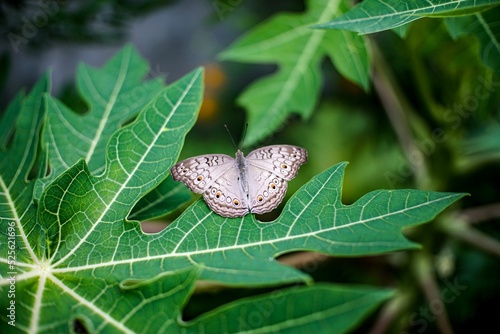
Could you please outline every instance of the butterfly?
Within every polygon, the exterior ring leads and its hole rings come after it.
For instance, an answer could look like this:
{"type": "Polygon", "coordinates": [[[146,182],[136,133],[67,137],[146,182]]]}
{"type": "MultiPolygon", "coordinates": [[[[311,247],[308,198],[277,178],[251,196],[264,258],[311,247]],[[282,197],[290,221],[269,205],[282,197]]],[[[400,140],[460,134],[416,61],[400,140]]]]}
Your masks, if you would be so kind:
{"type": "Polygon", "coordinates": [[[300,147],[289,145],[272,145],[253,150],[245,157],[242,151],[238,148],[235,158],[222,154],[211,154],[196,156],[182,161],[174,165],[171,169],[171,173],[174,180],[183,182],[191,190],[196,193],[202,194],[207,205],[216,213],[224,217],[240,217],[250,213],[262,214],[272,211],[280,204],[287,190],[287,182],[291,180],[296,176],[301,165],[307,162],[307,151],[300,147]]]}

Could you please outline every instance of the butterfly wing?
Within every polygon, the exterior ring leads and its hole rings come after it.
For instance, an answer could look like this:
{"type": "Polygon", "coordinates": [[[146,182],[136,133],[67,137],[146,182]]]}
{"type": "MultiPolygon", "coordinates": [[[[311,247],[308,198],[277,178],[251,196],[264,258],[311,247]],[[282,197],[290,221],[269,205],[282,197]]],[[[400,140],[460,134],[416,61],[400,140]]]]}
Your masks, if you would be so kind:
{"type": "Polygon", "coordinates": [[[249,201],[251,213],[261,214],[269,212],[276,208],[282,202],[287,190],[287,181],[265,170],[253,166],[248,168],[249,192],[250,196],[249,201]]]}
{"type": "Polygon", "coordinates": [[[211,209],[218,214],[224,217],[231,217],[231,218],[244,216],[249,213],[249,208],[246,197],[240,185],[238,173],[236,168],[230,168],[218,178],[213,183],[203,194],[204,199],[211,209]]]}
{"type": "Polygon", "coordinates": [[[289,181],[293,179],[297,174],[300,166],[307,162],[307,151],[301,147],[289,145],[272,145],[257,149],[249,153],[247,157],[246,157],[248,164],[268,171],[279,177],[289,181]]]}
{"type": "Polygon", "coordinates": [[[216,154],[193,157],[182,161],[178,163],[171,168],[171,173],[174,180],[183,182],[191,190],[196,193],[203,194],[204,200],[213,211],[222,216],[227,217],[237,217],[246,215],[249,211],[246,199],[239,184],[238,175],[235,165],[235,159],[227,155],[216,154]]]}
{"type": "Polygon", "coordinates": [[[262,214],[273,210],[280,204],[286,194],[287,186],[287,182],[296,176],[301,165],[307,161],[307,151],[300,147],[288,145],[274,145],[260,148],[250,152],[247,158],[250,201],[250,209],[252,213],[262,214]]]}

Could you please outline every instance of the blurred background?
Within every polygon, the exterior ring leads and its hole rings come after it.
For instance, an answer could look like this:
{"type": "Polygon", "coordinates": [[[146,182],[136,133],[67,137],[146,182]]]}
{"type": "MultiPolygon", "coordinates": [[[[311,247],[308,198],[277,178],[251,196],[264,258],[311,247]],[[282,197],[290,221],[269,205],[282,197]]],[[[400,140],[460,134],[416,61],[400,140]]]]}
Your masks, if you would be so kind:
{"type": "MultiPolygon", "coordinates": [[[[296,144],[309,150],[309,161],[290,184],[288,197],[313,176],[340,161],[349,161],[343,189],[343,203],[350,204],[367,192],[377,189],[412,188],[444,191],[465,192],[471,194],[433,223],[405,231],[409,238],[423,245],[423,250],[397,253],[374,257],[341,259],[303,253],[284,256],[281,261],[302,269],[319,281],[396,287],[401,293],[358,330],[360,334],[377,327],[393,333],[442,333],[444,320],[456,333],[480,333],[499,324],[500,238],[500,183],[498,179],[500,163],[500,70],[482,63],[479,41],[472,35],[453,39],[441,19],[423,19],[413,23],[404,39],[390,31],[369,36],[372,50],[373,81],[367,91],[341,76],[327,58],[321,65],[323,80],[319,101],[311,117],[306,120],[291,116],[277,133],[263,140],[259,145],[296,144]],[[455,286],[455,293],[445,303],[445,309],[433,315],[431,301],[455,286]],[[380,327],[387,318],[390,325],[380,327]],[[413,149],[421,153],[412,157],[413,149]],[[398,107],[405,112],[397,115],[398,107]]],[[[246,121],[245,110],[236,103],[237,96],[253,81],[277,70],[274,64],[260,65],[221,61],[216,56],[236,39],[277,13],[305,11],[305,2],[225,1],[140,1],[126,0],[90,1],[5,1],[1,1],[0,106],[2,111],[19,89],[28,89],[48,70],[52,74],[52,94],[78,112],[85,112],[86,107],[74,88],[75,71],[79,62],[100,67],[125,44],[131,43],[150,64],[150,77],[163,76],[169,84],[199,66],[205,66],[205,97],[197,123],[187,138],[181,158],[208,153],[222,153],[233,155],[236,150],[224,127],[228,126],[236,142],[240,141],[246,121]]],[[[262,292],[232,289],[230,294],[214,290],[201,292],[193,297],[185,312],[188,319],[209,308],[239,297],[262,292]]],[[[279,214],[278,210],[260,219],[271,220],[279,214]]],[[[162,220],[173,220],[179,211],[162,220]]]]}

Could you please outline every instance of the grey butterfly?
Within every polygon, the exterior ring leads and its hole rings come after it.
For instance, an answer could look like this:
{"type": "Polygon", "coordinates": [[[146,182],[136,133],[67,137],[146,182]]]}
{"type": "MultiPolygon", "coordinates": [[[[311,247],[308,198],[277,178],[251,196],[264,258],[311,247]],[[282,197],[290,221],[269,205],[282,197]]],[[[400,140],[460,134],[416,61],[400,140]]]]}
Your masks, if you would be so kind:
{"type": "Polygon", "coordinates": [[[245,157],[241,150],[237,150],[235,159],[227,155],[221,154],[212,154],[197,156],[182,161],[170,168],[174,180],[183,182],[195,193],[203,194],[204,200],[213,211],[224,217],[240,217],[250,213],[262,214],[273,210],[280,204],[287,190],[287,182],[291,180],[296,176],[301,165],[307,162],[307,151],[300,147],[288,145],[272,145],[253,150],[245,157]]]}

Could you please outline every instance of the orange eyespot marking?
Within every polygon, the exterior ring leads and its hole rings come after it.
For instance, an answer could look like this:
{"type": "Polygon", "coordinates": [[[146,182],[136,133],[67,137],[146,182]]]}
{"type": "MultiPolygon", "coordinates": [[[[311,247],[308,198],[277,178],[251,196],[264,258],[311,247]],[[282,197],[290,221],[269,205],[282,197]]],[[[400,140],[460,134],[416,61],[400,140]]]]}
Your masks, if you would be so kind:
{"type": "Polygon", "coordinates": [[[221,193],[219,190],[216,194],[216,198],[220,198],[221,194],[221,193]]]}
{"type": "Polygon", "coordinates": [[[257,198],[258,201],[261,202],[263,201],[263,197],[259,195],[257,198]]]}
{"type": "Polygon", "coordinates": [[[239,201],[236,199],[235,198],[233,202],[236,206],[239,205],[239,201]]]}
{"type": "Polygon", "coordinates": [[[270,183],[269,187],[270,185],[270,188],[275,189],[276,187],[275,183],[270,183]]]}
{"type": "Polygon", "coordinates": [[[203,180],[203,176],[201,175],[200,174],[197,178],[198,181],[202,181],[203,180]]]}
{"type": "Polygon", "coordinates": [[[286,164],[282,164],[281,166],[284,170],[285,169],[288,167],[286,164]]]}

